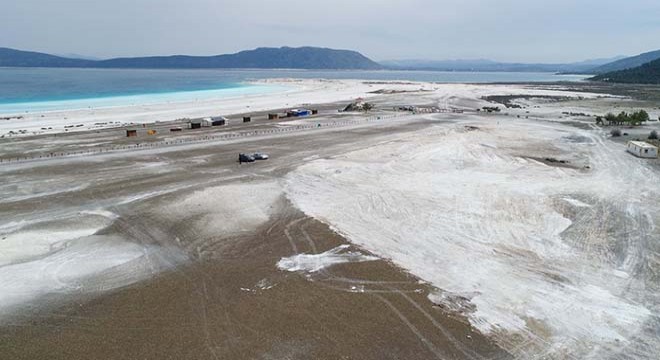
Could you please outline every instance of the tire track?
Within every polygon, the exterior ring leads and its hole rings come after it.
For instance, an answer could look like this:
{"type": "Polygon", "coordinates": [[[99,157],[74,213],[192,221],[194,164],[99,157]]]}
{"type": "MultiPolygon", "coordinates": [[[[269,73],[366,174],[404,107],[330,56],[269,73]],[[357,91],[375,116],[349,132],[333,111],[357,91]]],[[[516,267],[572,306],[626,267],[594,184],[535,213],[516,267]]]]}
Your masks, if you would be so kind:
{"type": "MultiPolygon", "coordinates": [[[[446,327],[442,326],[433,316],[424,310],[420,304],[411,298],[408,294],[418,293],[417,289],[409,290],[405,287],[412,287],[419,288],[419,284],[408,281],[384,281],[348,278],[336,275],[327,268],[323,268],[309,280],[322,283],[328,281],[365,287],[376,287],[376,289],[362,289],[357,292],[373,296],[385,304],[427,348],[436,358],[444,359],[444,353],[438,349],[436,345],[425,336],[398,307],[383,296],[390,295],[400,297],[412,307],[409,309],[422,315],[434,328],[438,329],[443,338],[468,360],[483,360],[487,359],[459,342],[446,327]]],[[[301,218],[288,223],[286,229],[288,230],[285,234],[292,246],[295,255],[299,255],[298,248],[292,235],[294,229],[298,231],[308,246],[315,254],[319,253],[318,247],[307,229],[312,220],[301,218]]],[[[333,290],[352,293],[357,291],[352,287],[344,287],[334,286],[327,284],[320,285],[333,290]]]]}

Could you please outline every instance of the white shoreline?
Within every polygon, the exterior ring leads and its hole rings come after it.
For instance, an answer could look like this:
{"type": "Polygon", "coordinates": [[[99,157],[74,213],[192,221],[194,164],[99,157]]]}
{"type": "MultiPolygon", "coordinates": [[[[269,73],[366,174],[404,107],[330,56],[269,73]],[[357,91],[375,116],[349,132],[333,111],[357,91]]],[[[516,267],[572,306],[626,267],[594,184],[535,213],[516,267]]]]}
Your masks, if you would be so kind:
{"type": "MultiPolygon", "coordinates": [[[[67,99],[47,101],[23,102],[0,104],[0,117],[23,116],[27,114],[38,114],[60,112],[66,112],[86,110],[97,110],[127,107],[150,106],[161,104],[176,104],[194,101],[225,98],[232,98],[242,96],[268,94],[277,91],[275,86],[267,88],[261,84],[256,84],[251,81],[237,84],[241,86],[227,88],[213,89],[188,90],[157,93],[149,93],[126,95],[116,95],[91,98],[67,99]],[[21,110],[11,110],[13,106],[21,108],[21,110]]],[[[278,89],[282,92],[290,89],[278,89]]]]}
{"type": "Polygon", "coordinates": [[[47,134],[102,129],[137,124],[172,121],[184,118],[196,118],[212,116],[259,112],[275,109],[300,107],[306,104],[315,104],[348,101],[359,97],[366,98],[379,96],[370,92],[383,89],[397,91],[433,91],[434,99],[439,99],[447,103],[454,98],[472,98],[490,95],[505,95],[524,94],[574,96],[589,97],[599,96],[594,94],[570,93],[560,90],[534,90],[524,85],[462,84],[442,84],[422,82],[402,81],[335,80],[313,79],[269,79],[251,82],[254,85],[280,86],[289,90],[267,94],[260,93],[172,102],[105,107],[32,112],[20,114],[6,114],[1,116],[23,116],[19,119],[0,120],[0,136],[13,136],[47,134]]]}

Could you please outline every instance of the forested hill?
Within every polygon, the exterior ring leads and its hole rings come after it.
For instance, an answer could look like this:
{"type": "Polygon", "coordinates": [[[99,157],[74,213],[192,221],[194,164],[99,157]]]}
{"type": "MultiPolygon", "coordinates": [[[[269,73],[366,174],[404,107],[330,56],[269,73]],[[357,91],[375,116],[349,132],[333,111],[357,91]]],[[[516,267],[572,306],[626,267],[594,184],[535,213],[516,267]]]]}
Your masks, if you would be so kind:
{"type": "Polygon", "coordinates": [[[620,83],[657,84],[660,84],[660,59],[659,59],[634,68],[606,73],[597,76],[591,79],[598,81],[620,83]]]}
{"type": "Polygon", "coordinates": [[[285,69],[340,69],[363,70],[382,69],[381,65],[355,51],[310,47],[303,47],[297,48],[283,47],[281,48],[260,48],[233,54],[210,56],[189,56],[183,55],[125,58],[121,58],[97,61],[80,59],[72,59],[41,53],[23,51],[5,48],[0,48],[0,67],[70,67],[93,68],[177,68],[194,69],[230,68],[285,69]]]}
{"type": "Polygon", "coordinates": [[[595,74],[603,74],[611,72],[635,68],[655,60],[660,59],[660,50],[648,52],[638,55],[622,59],[606,64],[596,67],[590,71],[595,74]]]}

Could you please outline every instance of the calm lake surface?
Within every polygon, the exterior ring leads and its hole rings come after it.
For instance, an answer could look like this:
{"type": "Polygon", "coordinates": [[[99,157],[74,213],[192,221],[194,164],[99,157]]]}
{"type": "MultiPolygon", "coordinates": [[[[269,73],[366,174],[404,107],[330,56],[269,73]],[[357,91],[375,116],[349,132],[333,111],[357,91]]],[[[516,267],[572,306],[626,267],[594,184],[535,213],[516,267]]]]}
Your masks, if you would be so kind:
{"type": "Polygon", "coordinates": [[[557,75],[550,73],[465,72],[405,71],[316,71],[294,70],[181,70],[75,69],[14,68],[0,68],[0,113],[12,113],[30,111],[58,110],[76,108],[82,105],[91,107],[160,102],[183,101],[201,97],[221,97],[252,93],[266,93],[283,90],[283,87],[256,86],[246,83],[252,80],[276,78],[387,80],[418,81],[448,83],[547,82],[562,81],[582,81],[586,76],[572,75],[557,75]]]}

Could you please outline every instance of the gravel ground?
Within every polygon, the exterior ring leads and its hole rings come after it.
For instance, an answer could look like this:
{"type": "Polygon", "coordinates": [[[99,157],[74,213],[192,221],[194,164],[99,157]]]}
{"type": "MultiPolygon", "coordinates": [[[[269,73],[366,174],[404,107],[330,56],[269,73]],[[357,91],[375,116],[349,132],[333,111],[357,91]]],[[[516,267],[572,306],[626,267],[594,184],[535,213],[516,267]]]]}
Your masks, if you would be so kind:
{"type": "MultiPolygon", "coordinates": [[[[580,358],[643,358],[657,350],[658,270],[657,203],[643,200],[658,195],[650,184],[622,194],[621,187],[658,176],[657,161],[643,161],[629,156],[587,117],[563,115],[583,108],[595,113],[611,107],[611,98],[537,103],[527,99],[522,109],[508,109],[502,114],[421,114],[381,120],[397,105],[455,106],[468,110],[484,106],[484,99],[458,96],[434,98],[432,93],[397,93],[372,99],[382,109],[368,115],[335,113],[329,103],[321,116],[308,120],[311,125],[353,121],[342,126],[267,135],[0,165],[0,270],[4,290],[0,297],[0,353],[12,359],[173,359],[438,358],[442,359],[573,358],[576,348],[580,358]],[[455,292],[457,281],[473,285],[472,279],[451,276],[452,284],[442,284],[434,275],[475,271],[491,250],[510,255],[512,269],[530,271],[532,258],[540,262],[562,260],[553,271],[539,266],[542,280],[584,288],[611,269],[614,303],[603,300],[604,314],[631,315],[626,305],[647,310],[643,321],[634,316],[612,322],[628,321],[631,333],[601,334],[607,341],[583,339],[590,325],[579,323],[570,331],[579,342],[554,343],[557,319],[542,319],[533,305],[521,330],[475,323],[472,311],[500,305],[480,303],[474,294],[455,292]],[[377,210],[363,216],[337,196],[367,196],[370,190],[398,175],[411,181],[405,192],[418,188],[436,203],[435,210],[423,210],[426,203],[404,194],[398,212],[421,211],[415,221],[446,207],[443,186],[436,190],[418,176],[421,170],[440,183],[452,175],[464,189],[453,194],[475,209],[484,198],[471,191],[486,185],[512,196],[493,199],[485,205],[505,204],[518,215],[503,215],[519,242],[503,247],[496,242],[510,235],[498,230],[491,245],[479,245],[475,261],[438,262],[419,271],[389,250],[432,257],[458,234],[472,234],[474,242],[493,229],[497,219],[471,212],[462,222],[450,221],[461,230],[454,234],[439,215],[394,239],[394,246],[378,246],[384,228],[406,229],[378,201],[399,196],[393,187],[363,205],[377,210]],[[566,192],[523,209],[512,194],[533,182],[550,183],[555,176],[566,192]],[[527,229],[543,240],[546,233],[561,232],[556,244],[576,256],[549,258],[529,247],[527,229]],[[502,164],[515,165],[521,172],[502,172],[511,181],[488,183],[486,174],[502,164]],[[268,152],[271,160],[241,166],[236,161],[238,152],[268,152]],[[313,266],[292,272],[281,266],[283,259],[313,259],[313,266]],[[412,245],[424,239],[423,229],[440,229],[442,242],[428,251],[423,248],[439,239],[412,245]],[[361,217],[359,234],[335,214],[361,217]],[[316,179],[294,180],[311,169],[329,173],[316,179]],[[308,208],[315,192],[332,197],[318,200],[318,214],[308,208]],[[586,191],[590,182],[578,185],[579,179],[592,179],[604,187],[586,191]],[[563,271],[563,266],[582,266],[583,272],[563,271]],[[334,266],[323,257],[312,254],[333,254],[334,266]],[[545,222],[543,212],[551,213],[553,221],[545,222]],[[352,178],[352,170],[369,173],[352,178]],[[568,165],[546,159],[568,160],[568,165]]],[[[3,139],[4,156],[130,144],[119,129],[69,134],[3,139]]],[[[301,125],[260,121],[247,125],[237,124],[214,132],[240,132],[252,127],[264,130],[301,125]]],[[[521,281],[520,289],[501,279],[507,298],[526,292],[535,297],[534,284],[521,281]]],[[[500,280],[474,289],[487,295],[500,280]]],[[[573,292],[549,288],[549,299],[573,292]]],[[[159,141],[173,136],[161,133],[159,141]]]]}

